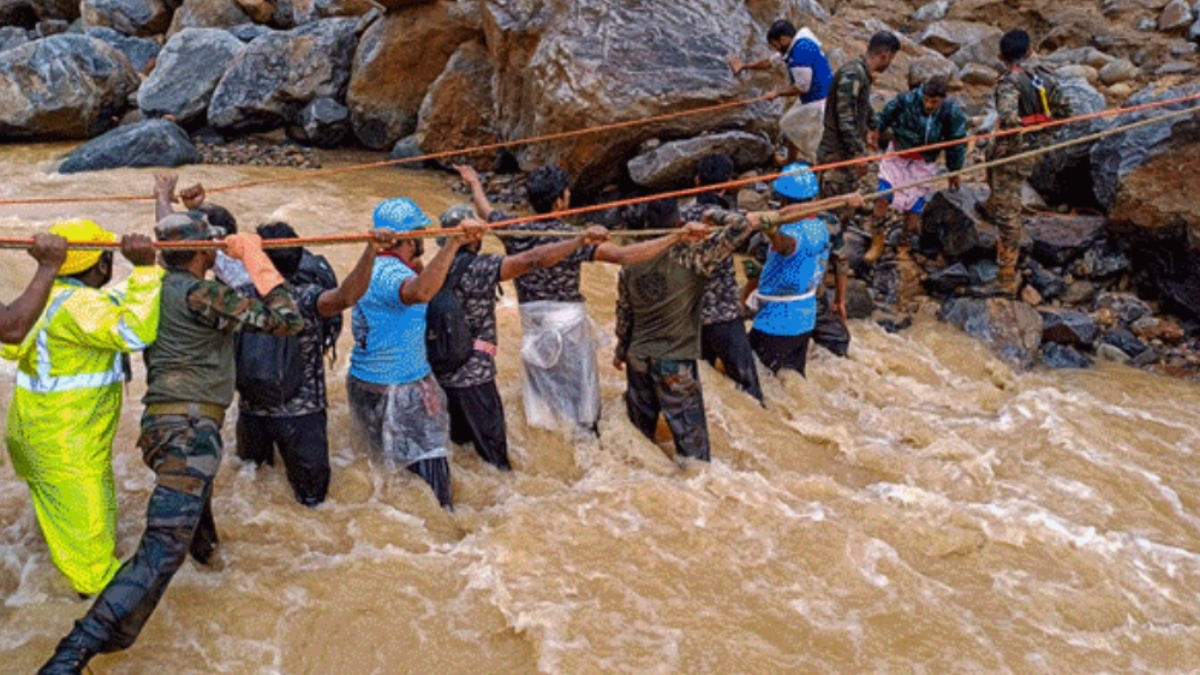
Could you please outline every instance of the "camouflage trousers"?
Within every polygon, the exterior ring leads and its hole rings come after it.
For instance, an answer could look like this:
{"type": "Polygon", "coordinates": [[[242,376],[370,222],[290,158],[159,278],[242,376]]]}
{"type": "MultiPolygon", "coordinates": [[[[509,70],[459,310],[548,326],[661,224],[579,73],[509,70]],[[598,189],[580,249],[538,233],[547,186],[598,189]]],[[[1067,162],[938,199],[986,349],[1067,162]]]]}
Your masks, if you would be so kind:
{"type": "Polygon", "coordinates": [[[631,357],[627,365],[626,407],[631,422],[649,438],[654,439],[660,413],[664,416],[674,439],[677,454],[705,461],[710,461],[710,449],[707,422],[696,360],[665,360],[637,357],[631,357]]]}
{"type": "MultiPolygon", "coordinates": [[[[827,199],[854,192],[859,191],[863,181],[855,171],[855,166],[833,169],[820,173],[818,177],[820,189],[819,195],[821,199],[827,199]]],[[[848,206],[841,206],[832,210],[843,224],[850,223],[855,215],[855,210],[848,206]]],[[[838,159],[825,159],[822,163],[828,162],[843,161],[838,159]]]]}
{"type": "MultiPolygon", "coordinates": [[[[844,167],[825,171],[819,174],[820,198],[826,199],[857,191],[859,187],[860,179],[854,167],[844,167]]],[[[841,160],[828,160],[832,162],[841,160]]]]}
{"type": "Polygon", "coordinates": [[[1009,248],[1015,249],[1019,247],[1023,232],[1022,207],[1022,186],[1032,173],[1034,165],[1032,161],[1027,159],[987,169],[990,194],[986,208],[989,218],[998,230],[1000,241],[1009,248]]]}
{"type": "Polygon", "coordinates": [[[157,416],[143,415],[139,445],[146,463],[156,474],[156,486],[148,502],[146,527],[135,554],[123,564],[113,579],[97,598],[84,618],[76,622],[74,632],[80,632],[101,652],[118,651],[132,645],[157,605],[174,575],[189,553],[200,562],[206,562],[216,546],[217,535],[211,509],[212,487],[223,449],[219,422],[208,418],[170,415],[157,416]]]}

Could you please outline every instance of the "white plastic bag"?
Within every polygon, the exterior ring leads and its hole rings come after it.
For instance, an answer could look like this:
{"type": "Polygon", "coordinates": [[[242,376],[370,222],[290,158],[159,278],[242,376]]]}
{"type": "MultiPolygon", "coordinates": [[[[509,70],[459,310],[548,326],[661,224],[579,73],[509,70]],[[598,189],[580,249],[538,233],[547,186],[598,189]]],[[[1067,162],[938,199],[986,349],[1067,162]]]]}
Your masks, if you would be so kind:
{"type": "Polygon", "coordinates": [[[527,423],[535,427],[554,430],[565,423],[583,430],[593,430],[600,416],[600,388],[596,353],[592,327],[583,303],[540,301],[520,305],[523,332],[522,355],[525,370],[524,397],[527,423]]]}

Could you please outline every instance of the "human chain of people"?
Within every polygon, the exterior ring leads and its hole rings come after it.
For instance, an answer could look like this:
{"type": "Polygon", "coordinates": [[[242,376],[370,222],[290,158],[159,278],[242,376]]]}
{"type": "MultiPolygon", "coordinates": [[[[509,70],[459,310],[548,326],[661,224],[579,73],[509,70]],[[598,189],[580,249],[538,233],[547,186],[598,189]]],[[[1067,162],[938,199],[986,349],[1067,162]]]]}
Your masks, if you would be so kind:
{"type": "MultiPolygon", "coordinates": [[[[35,237],[1,240],[0,248],[26,248],[39,266],[23,294],[0,310],[0,339],[18,372],[5,435],[15,471],[28,485],[53,562],[91,604],[40,673],[80,673],[94,655],[131,647],[186,558],[209,563],[220,544],[212,501],[227,410],[238,396],[237,453],[246,462],[269,463],[279,448],[296,501],[310,507],[324,502],[330,482],[325,356],[337,343],[347,309],[353,342],[346,388],[355,444],[424,480],[441,507],[453,509],[451,445],[469,446],[498,470],[511,471],[495,358],[500,340],[495,308],[500,283],[514,281],[521,319],[525,423],[585,439],[600,434],[599,360],[581,286],[583,264],[609,264],[619,268],[613,366],[626,374],[625,410],[632,424],[651,440],[664,418],[680,462],[708,462],[712,455],[698,361],[718,364],[746,395],[765,401],[759,373],[805,372],[811,342],[844,356],[850,343],[845,299],[849,266],[842,233],[852,215],[867,211],[871,241],[863,261],[873,265],[890,245],[907,257],[925,205],[939,182],[956,191],[967,172],[986,170],[991,192],[988,214],[999,230],[994,296],[1015,295],[1021,231],[1020,188],[1037,156],[1197,111],[1194,96],[1074,117],[1053,76],[1034,62],[1028,33],[1010,30],[999,43],[1005,70],[995,89],[998,130],[973,137],[944,77],[934,76],[875,112],[870,104],[873,79],[890,67],[901,42],[887,30],[872,36],[864,54],[833,71],[815,34],[778,20],[765,37],[787,67],[788,87],[764,96],[652,118],[444,153],[214,187],[178,188],[176,176],[157,176],[152,195],[5,198],[0,206],[154,199],[154,235],[117,235],[88,219],[65,219],[35,237]],[[778,123],[786,143],[775,174],[734,180],[735,162],[725,154],[705,154],[697,163],[694,188],[572,208],[571,177],[557,165],[537,167],[526,176],[530,215],[510,214],[494,207],[476,170],[466,164],[454,166],[471,192],[471,203],[453,206],[435,221],[406,196],[387,198],[375,207],[369,233],[302,238],[288,222],[269,222],[243,233],[233,212],[209,200],[213,194],[509,147],[742,106],[781,97],[797,98],[778,123]],[[144,355],[147,383],[138,448],[156,477],[138,550],[123,564],[115,558],[116,497],[112,474],[112,448],[132,354],[144,355]],[[1050,131],[1062,125],[1173,106],[1185,107],[1055,144],[1050,131]],[[340,280],[327,260],[307,249],[337,243],[364,246],[355,266],[340,280]],[[623,231],[569,226],[564,219],[633,206],[623,231]],[[753,211],[738,209],[734,189],[769,181],[779,208],[753,211]],[[117,251],[134,267],[127,281],[111,286],[117,251]],[[967,148],[988,138],[987,161],[967,167],[967,148]],[[489,231],[500,237],[504,254],[483,253],[481,241],[489,231]],[[859,187],[874,162],[880,165],[875,189],[859,187]],[[748,255],[741,284],[733,261],[736,253],[748,255]],[[899,244],[888,237],[895,213],[901,216],[899,244]],[[426,239],[439,244],[426,262],[426,239]]],[[[771,67],[772,62],[731,60],[732,74],[771,67]]]]}

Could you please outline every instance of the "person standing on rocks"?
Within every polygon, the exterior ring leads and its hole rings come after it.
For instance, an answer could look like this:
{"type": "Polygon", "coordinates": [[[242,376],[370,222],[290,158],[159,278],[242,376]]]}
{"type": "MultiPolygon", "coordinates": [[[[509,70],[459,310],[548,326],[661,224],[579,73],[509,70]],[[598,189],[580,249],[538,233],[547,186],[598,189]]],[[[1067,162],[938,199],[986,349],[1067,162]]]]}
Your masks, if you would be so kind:
{"type": "MultiPolygon", "coordinates": [[[[1054,76],[1046,69],[1028,63],[1032,56],[1030,35],[1025,31],[1017,29],[1004,34],[1000,44],[1000,58],[1006,67],[995,88],[995,103],[1000,129],[1004,130],[1035,126],[1056,119],[1064,119],[1071,115],[1071,109],[1054,76]]],[[[995,288],[1000,294],[1015,297],[1018,290],[1017,269],[1023,225],[1021,217],[1022,201],[1022,186],[1032,173],[1037,160],[1027,158],[988,169],[988,181],[991,192],[985,210],[999,231],[997,250],[998,275],[995,288]]],[[[987,156],[988,162],[1019,154],[1044,146],[1049,140],[1049,134],[1043,131],[1016,133],[994,139],[987,156]]]]}
{"type": "MultiPolygon", "coordinates": [[[[325,500],[331,476],[327,428],[326,374],[324,361],[327,323],[358,302],[369,288],[377,253],[393,243],[394,235],[388,230],[379,230],[373,233],[375,239],[365,247],[354,268],[338,287],[329,288],[303,272],[303,261],[308,252],[302,248],[273,248],[267,251],[268,258],[288,283],[288,292],[304,320],[304,329],[295,337],[297,350],[294,361],[286,362],[268,357],[279,352],[276,347],[280,338],[263,336],[254,342],[240,341],[238,347],[239,365],[263,354],[253,347],[264,346],[269,355],[259,363],[296,369],[299,383],[290,398],[280,401],[279,391],[263,392],[267,395],[258,397],[241,388],[237,429],[237,454],[243,461],[272,464],[277,446],[296,500],[306,506],[316,506],[325,500]]],[[[257,227],[257,233],[264,241],[298,238],[296,231],[287,223],[275,222],[257,227]]],[[[250,296],[258,297],[252,283],[249,288],[237,289],[250,296]]],[[[288,378],[285,373],[267,381],[275,383],[288,378]]]]}
{"type": "MultiPolygon", "coordinates": [[[[778,97],[798,97],[798,101],[781,116],[779,125],[788,145],[787,155],[776,160],[781,165],[802,160],[810,164],[815,160],[823,126],[827,98],[833,78],[831,66],[816,36],[807,28],[797,30],[793,24],[785,20],[778,20],[768,29],[767,40],[771,48],[779,53],[786,67],[790,86],[767,95],[772,99],[778,97]]],[[[729,60],[734,76],[746,70],[764,70],[772,68],[776,59],[769,58],[744,64],[736,55],[729,60]]]]}
{"type": "MultiPolygon", "coordinates": [[[[448,238],[427,267],[421,260],[425,247],[421,238],[404,238],[380,253],[373,270],[369,289],[353,310],[352,327],[354,342],[347,387],[355,441],[363,443],[373,452],[408,469],[428,483],[442,508],[452,509],[449,457],[449,416],[446,397],[430,367],[426,349],[426,307],[444,285],[458,249],[479,242],[485,229],[478,221],[464,221],[462,234],[448,238]]],[[[379,203],[373,214],[374,227],[403,234],[426,228],[432,221],[408,198],[392,198],[379,203]]]]}
{"type": "MultiPolygon", "coordinates": [[[[167,270],[162,282],[158,339],[145,352],[148,382],[139,443],[145,461],[156,474],[156,486],[148,502],[146,527],[134,556],[125,562],[39,672],[44,675],[77,675],[94,655],[131,647],[189,553],[200,564],[209,564],[218,542],[211,506],[213,485],[222,453],[221,427],[235,391],[234,333],[241,331],[260,332],[279,336],[294,335],[303,328],[303,321],[289,295],[283,279],[267,257],[257,236],[241,234],[224,239],[227,254],[244,263],[263,301],[246,298],[224,284],[204,278],[215,262],[215,250],[164,251],[160,256],[167,270]]],[[[224,234],[210,226],[201,213],[191,212],[169,215],[155,226],[158,241],[209,241],[224,234]]]]}
{"type": "MultiPolygon", "coordinates": [[[[892,139],[887,148],[887,154],[902,153],[881,159],[879,173],[879,192],[933,179],[938,173],[937,160],[943,150],[920,152],[912,149],[966,138],[968,133],[968,117],[953,100],[948,100],[948,79],[943,76],[934,76],[914,90],[900,94],[888,102],[876,118],[876,128],[881,135],[892,132],[892,139]]],[[[904,231],[906,239],[920,234],[921,215],[933,189],[933,185],[919,185],[875,199],[873,217],[878,223],[872,230],[885,230],[890,208],[904,214],[904,231]]],[[[945,149],[946,169],[950,172],[959,172],[965,164],[967,146],[963,143],[945,149]]],[[[950,190],[959,190],[961,177],[949,177],[950,190]]],[[[911,245],[906,241],[899,246],[902,257],[906,257],[911,245]]]]}
{"type": "MultiPolygon", "coordinates": [[[[593,329],[586,312],[580,287],[582,262],[605,262],[624,266],[638,264],[654,259],[678,242],[675,234],[623,246],[608,243],[584,246],[554,266],[529,272],[515,280],[522,320],[522,359],[525,371],[524,399],[527,425],[552,430],[563,422],[587,433],[598,434],[597,424],[600,416],[600,385],[593,329]]],[[[557,166],[544,166],[528,174],[527,189],[529,202],[536,213],[547,214],[566,209],[570,202],[570,183],[567,173],[557,166]]],[[[509,220],[510,216],[493,208],[474,169],[466,166],[455,166],[471,190],[476,211],[491,223],[509,220]]],[[[503,241],[507,255],[516,255],[557,240],[543,236],[505,237],[503,241]]],[[[547,218],[515,227],[521,231],[560,231],[570,228],[555,217],[547,218]]]]}
{"type": "MultiPolygon", "coordinates": [[[[496,382],[495,356],[497,352],[498,336],[495,306],[501,282],[517,279],[531,272],[552,267],[585,246],[597,246],[607,240],[608,232],[604,228],[594,227],[582,232],[580,236],[542,245],[515,255],[502,256],[481,254],[479,243],[460,247],[451,266],[445,287],[454,295],[474,345],[467,360],[455,369],[435,374],[448,399],[451,439],[460,446],[470,443],[484,460],[502,470],[510,470],[503,403],[496,382]]],[[[442,228],[456,228],[464,222],[477,219],[471,205],[462,204],[448,210],[439,218],[442,228]]]]}
{"type": "MultiPolygon", "coordinates": [[[[120,416],[129,354],[144,350],[156,339],[159,321],[160,271],[155,264],[156,253],[148,237],[130,234],[120,239],[122,254],[135,268],[121,288],[103,289],[113,279],[113,251],[72,249],[58,272],[49,306],[22,344],[4,348],[3,357],[17,364],[16,384],[8,415],[5,439],[17,475],[27,482],[39,524],[54,563],[80,595],[93,595],[103,590],[121,565],[115,556],[117,504],[112,465],[112,448],[120,416]]],[[[50,231],[74,243],[117,243],[118,237],[91,221],[76,219],[58,222],[50,231]]]]}
{"type": "MultiPolygon", "coordinates": [[[[740,389],[762,402],[763,397],[753,354],[747,336],[739,289],[732,256],[723,257],[717,268],[707,279],[702,304],[703,325],[701,334],[702,356],[713,367],[719,359],[726,375],[732,379],[740,389]]],[[[696,186],[711,186],[731,181],[735,167],[731,158],[721,154],[710,154],[700,158],[697,169],[696,186]]],[[[734,209],[723,190],[700,194],[695,200],[684,204],[680,210],[683,222],[701,222],[706,212],[713,209],[728,211],[734,209]]]]}
{"type": "MultiPolygon", "coordinates": [[[[619,275],[616,326],[617,345],[612,365],[627,374],[626,408],[631,421],[646,437],[653,439],[660,413],[664,416],[673,435],[677,456],[710,461],[710,446],[697,360],[701,355],[702,300],[707,280],[756,229],[747,218],[732,212],[714,209],[705,213],[706,220],[722,228],[710,239],[706,225],[688,222],[680,231],[685,240],[654,260],[623,268],[619,275]]],[[[681,221],[677,199],[664,199],[650,202],[634,229],[676,228],[681,221]]]]}
{"type": "MultiPolygon", "coordinates": [[[[875,118],[870,102],[871,90],[875,75],[885,72],[891,65],[901,46],[898,37],[887,31],[879,31],[872,36],[865,54],[841,67],[834,76],[825,110],[824,129],[818,152],[818,164],[851,161],[865,156],[868,148],[877,146],[878,133],[875,129],[875,118]]],[[[833,169],[822,172],[820,178],[821,196],[829,198],[858,190],[859,180],[868,174],[867,163],[858,163],[853,166],[833,169]]],[[[864,259],[869,264],[873,264],[883,254],[886,233],[873,222],[872,243],[864,259]]],[[[843,213],[843,220],[848,222],[849,213],[843,213]]]]}
{"type": "Polygon", "coordinates": [[[33,245],[28,251],[38,264],[37,271],[22,294],[9,305],[0,304],[0,344],[20,344],[41,315],[47,302],[59,269],[67,255],[66,240],[60,236],[47,233],[38,233],[33,238],[33,245]]]}

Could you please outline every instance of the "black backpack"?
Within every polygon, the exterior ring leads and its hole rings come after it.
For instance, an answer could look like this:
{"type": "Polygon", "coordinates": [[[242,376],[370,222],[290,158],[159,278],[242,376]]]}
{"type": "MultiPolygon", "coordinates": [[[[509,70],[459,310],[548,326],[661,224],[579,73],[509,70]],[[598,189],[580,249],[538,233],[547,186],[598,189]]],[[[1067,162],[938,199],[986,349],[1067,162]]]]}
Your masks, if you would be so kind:
{"type": "Polygon", "coordinates": [[[255,333],[238,333],[236,339],[236,387],[243,401],[253,409],[262,410],[277,408],[292,400],[298,393],[304,381],[305,371],[299,339],[295,336],[279,337],[255,333]]]}
{"type": "MultiPolygon", "coordinates": [[[[256,410],[275,409],[292,400],[299,392],[305,378],[305,365],[298,336],[279,337],[253,333],[239,333],[236,338],[236,387],[243,401],[256,410]]],[[[327,290],[337,288],[337,277],[327,259],[304,250],[298,272],[290,279],[293,285],[316,284],[327,290]]],[[[323,353],[334,349],[342,328],[343,321],[341,315],[321,320],[323,353]]],[[[253,294],[252,286],[247,292],[253,294]]]]}
{"type": "MultiPolygon", "coordinates": [[[[310,253],[308,250],[304,250],[298,270],[291,280],[294,285],[316,284],[327,290],[332,290],[338,288],[338,279],[334,270],[328,260],[323,256],[310,253]]],[[[336,316],[322,319],[322,353],[331,355],[331,360],[336,360],[336,345],[343,328],[343,318],[340,314],[336,316]]]]}
{"type": "Polygon", "coordinates": [[[436,376],[451,375],[465,365],[473,355],[475,338],[465,320],[465,313],[454,289],[474,259],[473,254],[465,253],[455,258],[443,286],[427,305],[425,339],[428,363],[436,376]]]}

